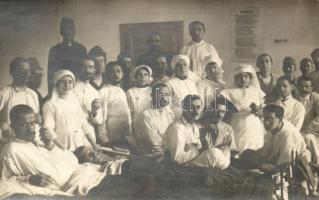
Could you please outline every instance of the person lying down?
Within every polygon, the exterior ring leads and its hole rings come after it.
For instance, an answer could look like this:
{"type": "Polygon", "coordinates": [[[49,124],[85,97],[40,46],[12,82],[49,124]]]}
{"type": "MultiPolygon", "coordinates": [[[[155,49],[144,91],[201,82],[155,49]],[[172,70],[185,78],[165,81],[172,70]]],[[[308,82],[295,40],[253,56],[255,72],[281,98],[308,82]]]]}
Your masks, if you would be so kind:
{"type": "MultiPolygon", "coordinates": [[[[0,192],[0,199],[14,193],[20,193],[32,195],[38,194],[41,195],[78,195],[83,196],[87,195],[90,189],[98,185],[108,173],[117,174],[121,173],[120,168],[120,164],[123,159],[118,161],[109,161],[106,170],[101,170],[101,165],[90,163],[79,164],[77,157],[72,152],[61,149],[53,144],[51,135],[45,132],[41,133],[41,139],[45,145],[41,146],[34,142],[35,135],[36,115],[32,108],[26,105],[17,105],[10,110],[11,126],[16,136],[14,140],[5,146],[1,155],[1,169],[0,192]]],[[[92,158],[98,158],[96,156],[92,158]]]]}

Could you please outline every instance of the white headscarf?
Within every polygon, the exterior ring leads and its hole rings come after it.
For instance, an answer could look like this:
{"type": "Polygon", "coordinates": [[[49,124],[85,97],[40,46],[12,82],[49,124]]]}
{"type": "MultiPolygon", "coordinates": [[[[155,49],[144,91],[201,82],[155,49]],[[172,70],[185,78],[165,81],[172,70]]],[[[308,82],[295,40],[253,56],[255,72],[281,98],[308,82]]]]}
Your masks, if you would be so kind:
{"type": "Polygon", "coordinates": [[[203,62],[203,66],[206,67],[206,65],[208,65],[210,63],[216,63],[219,68],[223,74],[224,70],[222,68],[223,60],[221,60],[218,56],[210,55],[206,57],[205,57],[203,62]]]}
{"type": "Polygon", "coordinates": [[[257,77],[256,72],[252,65],[246,64],[239,64],[238,66],[234,68],[234,72],[233,73],[235,77],[237,74],[244,73],[250,73],[252,76],[251,83],[250,85],[256,88],[260,89],[259,81],[258,81],[257,77]]]}
{"type": "MultiPolygon", "coordinates": [[[[68,70],[62,69],[55,72],[53,80],[54,81],[54,85],[55,85],[52,92],[52,99],[55,99],[59,97],[59,95],[57,89],[57,82],[63,78],[65,76],[70,76],[72,78],[74,86],[75,86],[75,78],[74,74],[70,71],[68,70]]],[[[73,96],[73,90],[71,91],[65,96],[73,96]]]]}
{"type": "Polygon", "coordinates": [[[149,66],[145,65],[140,65],[136,67],[135,67],[133,71],[133,77],[132,77],[134,82],[137,80],[135,79],[137,71],[142,68],[146,68],[148,70],[150,77],[148,82],[150,83],[148,84],[151,84],[153,80],[152,74],[152,70],[149,66]]]}
{"type": "Polygon", "coordinates": [[[184,55],[181,54],[173,56],[171,63],[171,66],[174,70],[176,66],[179,61],[184,60],[189,67],[190,65],[190,60],[188,56],[186,55],[184,55]]]}

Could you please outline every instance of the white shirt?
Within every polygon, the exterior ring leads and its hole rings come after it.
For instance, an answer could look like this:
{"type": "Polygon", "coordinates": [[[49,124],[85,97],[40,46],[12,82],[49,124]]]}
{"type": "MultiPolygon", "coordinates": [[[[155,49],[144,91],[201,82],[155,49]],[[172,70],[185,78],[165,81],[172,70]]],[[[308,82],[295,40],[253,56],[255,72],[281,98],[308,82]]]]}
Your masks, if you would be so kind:
{"type": "Polygon", "coordinates": [[[203,78],[203,80],[206,76],[205,70],[203,64],[205,57],[209,56],[210,55],[219,57],[217,51],[213,45],[208,43],[203,40],[198,43],[193,41],[192,41],[188,44],[182,48],[180,53],[189,56],[191,62],[190,69],[199,76],[203,78]]]}
{"type": "Polygon", "coordinates": [[[172,108],[175,113],[177,117],[181,116],[181,107],[183,99],[188,95],[198,95],[198,91],[196,86],[194,82],[187,78],[188,79],[183,80],[176,77],[174,77],[167,82],[167,84],[170,88],[172,93],[172,103],[171,101],[172,108]]]}
{"type": "Polygon", "coordinates": [[[225,88],[225,84],[216,82],[206,79],[205,79],[198,82],[197,85],[199,95],[201,98],[203,102],[204,108],[206,108],[210,106],[211,102],[215,100],[220,92],[222,90],[225,88]]]}
{"type": "Polygon", "coordinates": [[[169,105],[161,109],[157,109],[153,108],[145,110],[138,115],[134,137],[140,148],[145,154],[152,153],[153,147],[161,147],[162,142],[162,138],[165,133],[167,129],[173,122],[175,118],[174,112],[171,109],[169,105]]]}
{"type": "Polygon", "coordinates": [[[301,129],[304,121],[305,113],[306,115],[305,108],[299,101],[295,99],[291,96],[289,96],[284,100],[280,101],[277,101],[277,105],[278,104],[284,108],[284,118],[290,122],[299,130],[301,129]]]}
{"type": "MultiPolygon", "coordinates": [[[[81,81],[77,81],[74,90],[75,95],[79,101],[82,108],[84,112],[88,117],[91,112],[91,106],[92,102],[96,99],[100,99],[100,95],[98,91],[88,82],[89,83],[85,83],[81,81]]],[[[102,109],[99,109],[95,118],[99,123],[102,123],[103,119],[102,113],[102,109]]]]}
{"type": "Polygon", "coordinates": [[[4,122],[10,124],[9,114],[11,109],[15,106],[20,104],[24,104],[29,106],[33,109],[35,113],[39,113],[39,103],[37,94],[31,89],[27,88],[25,90],[21,90],[18,88],[11,86],[5,86],[7,87],[3,87],[0,91],[0,122],[4,122]]]}
{"type": "Polygon", "coordinates": [[[52,98],[45,103],[43,107],[43,111],[44,127],[48,129],[52,133],[53,137],[57,139],[64,147],[71,151],[75,150],[78,146],[91,146],[85,135],[90,134],[95,139],[95,134],[89,125],[86,116],[81,107],[76,97],[72,95],[67,97],[63,98],[58,97],[53,99],[52,98]]]}
{"type": "Polygon", "coordinates": [[[283,120],[283,126],[281,130],[273,136],[271,133],[267,133],[265,137],[265,142],[264,146],[261,150],[263,159],[274,164],[278,165],[292,161],[291,155],[292,157],[292,151],[297,152],[298,155],[302,155],[306,149],[306,145],[303,137],[300,132],[296,129],[294,125],[289,122],[290,121],[283,120]]]}
{"type": "Polygon", "coordinates": [[[319,114],[319,96],[317,93],[313,92],[308,95],[309,96],[304,97],[298,96],[296,99],[302,103],[304,105],[306,112],[303,124],[303,129],[308,127],[307,126],[315,119],[316,120],[318,120],[319,114]]]}
{"type": "Polygon", "coordinates": [[[168,151],[172,160],[179,164],[185,164],[189,162],[198,156],[198,151],[196,150],[201,148],[201,144],[199,134],[199,128],[197,124],[193,123],[188,123],[182,116],[181,118],[172,123],[167,130],[163,138],[162,146],[164,151],[168,151]],[[189,144],[196,145],[197,149],[188,149],[185,147],[189,144]]]}
{"type": "Polygon", "coordinates": [[[127,100],[126,95],[122,88],[108,84],[101,89],[100,92],[102,104],[104,122],[106,123],[107,133],[110,140],[117,141],[122,141],[124,136],[127,136],[131,134],[131,121],[130,112],[127,100]]]}
{"type": "Polygon", "coordinates": [[[2,157],[2,168],[1,172],[2,178],[7,179],[15,179],[22,180],[27,183],[27,175],[33,175],[44,174],[49,176],[54,179],[58,183],[57,187],[62,187],[69,179],[72,174],[78,166],[78,161],[76,157],[70,152],[61,150],[57,147],[50,151],[43,147],[37,146],[31,142],[27,142],[20,140],[16,140],[6,145],[3,150],[2,157]]]}
{"type": "Polygon", "coordinates": [[[133,124],[136,122],[138,116],[143,110],[151,108],[150,107],[151,100],[151,96],[152,88],[148,86],[147,87],[139,88],[138,87],[130,88],[127,92],[127,99],[130,109],[131,113],[131,117],[133,124]]]}

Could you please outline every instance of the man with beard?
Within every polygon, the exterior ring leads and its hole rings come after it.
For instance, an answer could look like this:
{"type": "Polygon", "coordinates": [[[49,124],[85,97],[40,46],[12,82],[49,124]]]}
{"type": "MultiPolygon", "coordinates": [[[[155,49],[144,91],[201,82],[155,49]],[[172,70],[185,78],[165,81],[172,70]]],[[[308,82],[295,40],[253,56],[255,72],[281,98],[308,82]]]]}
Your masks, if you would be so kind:
{"type": "Polygon", "coordinates": [[[121,82],[123,79],[123,69],[119,62],[111,62],[106,66],[105,79],[108,83],[99,91],[101,96],[101,100],[103,112],[103,119],[105,123],[106,134],[109,139],[109,142],[113,145],[126,145],[127,143],[126,137],[131,135],[131,120],[130,111],[126,95],[124,91],[121,87],[121,82]]]}
{"type": "Polygon", "coordinates": [[[199,127],[197,122],[201,114],[202,106],[202,101],[198,95],[187,95],[183,101],[183,109],[182,116],[174,122],[172,124],[167,130],[164,136],[163,143],[163,147],[164,151],[168,152],[172,161],[178,164],[188,166],[206,167],[209,168],[225,169],[228,167],[229,163],[221,151],[215,148],[203,147],[200,140],[199,127]]]}
{"type": "Polygon", "coordinates": [[[169,87],[163,83],[158,83],[153,86],[151,96],[152,100],[151,104],[153,104],[151,108],[143,111],[138,117],[135,130],[134,137],[141,152],[140,153],[141,155],[146,154],[154,155],[155,156],[162,153],[162,148],[161,150],[162,142],[162,138],[164,134],[169,126],[174,120],[175,116],[169,105],[170,93],[169,87]]]}
{"type": "Polygon", "coordinates": [[[67,17],[63,17],[60,22],[60,33],[62,36],[62,43],[59,43],[51,48],[49,52],[48,63],[48,89],[50,93],[54,85],[53,81],[54,73],[60,69],[66,69],[72,71],[76,76],[79,70],[79,64],[81,57],[87,53],[86,47],[74,40],[74,36],[76,32],[74,23],[73,19],[67,17]]]}
{"type": "Polygon", "coordinates": [[[153,71],[157,71],[156,68],[157,68],[156,63],[156,58],[160,56],[164,56],[169,63],[171,59],[171,55],[162,49],[162,37],[160,33],[156,32],[153,32],[149,37],[147,43],[149,47],[149,50],[145,53],[140,56],[137,61],[137,65],[145,65],[150,66],[153,71]]]}
{"type": "MultiPolygon", "coordinates": [[[[78,79],[75,86],[74,91],[75,94],[80,103],[81,106],[84,112],[87,116],[87,118],[92,128],[97,128],[98,124],[102,124],[103,119],[102,109],[100,109],[101,107],[101,101],[99,92],[90,84],[90,82],[94,76],[96,71],[94,60],[94,58],[89,56],[86,56],[81,59],[80,64],[80,69],[78,79]]],[[[95,135],[92,137],[95,138],[95,135]]]]}
{"type": "Polygon", "coordinates": [[[1,143],[5,142],[9,140],[13,137],[9,126],[10,122],[9,113],[11,109],[15,106],[19,104],[25,104],[29,106],[37,113],[39,113],[39,103],[37,94],[31,89],[26,86],[29,80],[31,72],[30,71],[30,65],[28,59],[20,57],[16,57],[11,61],[10,66],[10,73],[12,77],[13,81],[11,85],[5,87],[0,90],[0,118],[1,130],[0,137],[1,143]]]}

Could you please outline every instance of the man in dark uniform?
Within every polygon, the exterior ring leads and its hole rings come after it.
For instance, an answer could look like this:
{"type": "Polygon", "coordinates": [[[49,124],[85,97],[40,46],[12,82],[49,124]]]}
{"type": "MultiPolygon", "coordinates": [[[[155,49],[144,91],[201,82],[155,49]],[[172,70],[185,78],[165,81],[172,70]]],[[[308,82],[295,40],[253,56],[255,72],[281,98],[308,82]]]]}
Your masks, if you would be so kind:
{"type": "Polygon", "coordinates": [[[87,53],[85,46],[81,44],[74,41],[75,30],[75,26],[74,22],[71,18],[67,17],[63,17],[60,22],[60,33],[63,37],[62,42],[54,46],[50,49],[48,61],[48,88],[50,93],[53,87],[53,81],[54,73],[60,69],[67,69],[72,71],[76,76],[79,70],[79,66],[80,58],[87,53]]]}

